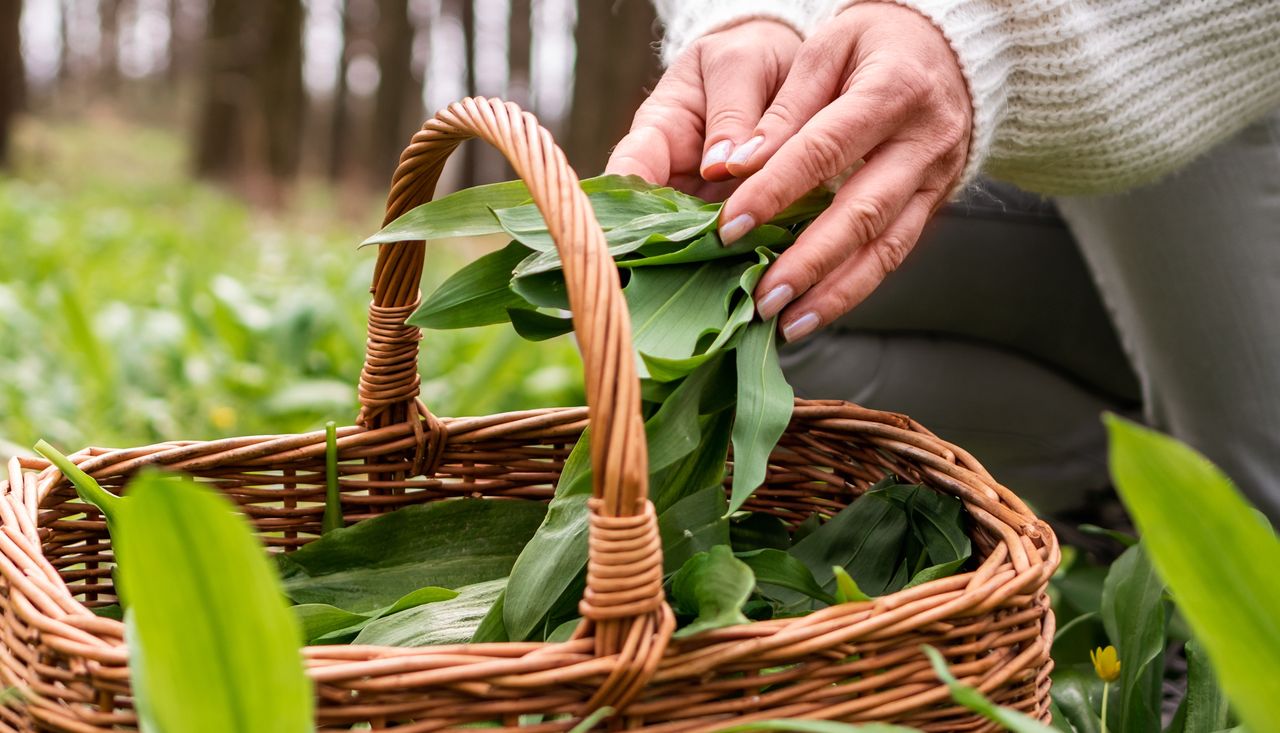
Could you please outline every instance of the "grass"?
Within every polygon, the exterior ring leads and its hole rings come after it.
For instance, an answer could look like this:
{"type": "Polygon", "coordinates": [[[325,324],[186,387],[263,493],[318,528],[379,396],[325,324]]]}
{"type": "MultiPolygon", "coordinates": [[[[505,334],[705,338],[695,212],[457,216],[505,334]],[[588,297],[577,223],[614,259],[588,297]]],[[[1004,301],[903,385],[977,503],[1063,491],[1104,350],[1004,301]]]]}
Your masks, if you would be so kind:
{"type": "MultiPolygon", "coordinates": [[[[296,432],[321,428],[328,418],[349,425],[358,410],[355,387],[362,361],[369,279],[376,252],[354,246],[381,221],[376,203],[356,207],[368,213],[344,218],[333,191],[315,184],[302,187],[291,210],[279,214],[258,210],[221,190],[186,178],[183,140],[173,133],[108,119],[68,122],[29,121],[19,130],[15,174],[0,178],[0,241],[5,255],[0,273],[0,455],[24,452],[41,437],[71,451],[87,444],[124,447],[174,439],[208,439],[234,435],[296,432]]],[[[427,333],[422,348],[423,399],[439,415],[482,414],[539,406],[581,404],[580,365],[571,341],[527,344],[502,326],[464,331],[427,333]]],[[[486,245],[463,243],[430,251],[425,288],[431,288],[486,245]]]]}

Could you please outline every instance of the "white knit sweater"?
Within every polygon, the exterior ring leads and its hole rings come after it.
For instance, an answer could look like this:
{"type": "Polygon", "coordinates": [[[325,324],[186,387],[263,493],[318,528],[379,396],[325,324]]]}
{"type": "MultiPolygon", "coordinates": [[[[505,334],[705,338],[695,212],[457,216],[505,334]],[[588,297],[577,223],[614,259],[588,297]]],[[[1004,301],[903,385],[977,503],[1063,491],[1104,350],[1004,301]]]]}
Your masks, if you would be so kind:
{"type": "MultiPolygon", "coordinates": [[[[1048,195],[1121,191],[1153,180],[1176,170],[1280,104],[1280,0],[893,0],[930,18],[951,43],[968,84],[974,108],[974,126],[966,179],[978,170],[1048,195]]],[[[773,17],[805,33],[858,0],[653,0],[667,29],[662,58],[668,64],[695,38],[748,19],[773,17]]]]}

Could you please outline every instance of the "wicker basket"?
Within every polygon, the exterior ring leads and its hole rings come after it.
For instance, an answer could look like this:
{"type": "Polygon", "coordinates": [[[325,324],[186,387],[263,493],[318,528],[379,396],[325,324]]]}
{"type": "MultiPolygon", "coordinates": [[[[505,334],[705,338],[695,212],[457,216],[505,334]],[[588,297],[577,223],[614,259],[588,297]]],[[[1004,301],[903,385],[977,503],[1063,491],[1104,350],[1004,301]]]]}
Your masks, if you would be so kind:
{"type": "MultiPolygon", "coordinates": [[[[366,721],[375,729],[434,731],[487,721],[518,727],[531,731],[561,731],[602,705],[619,711],[605,726],[661,731],[709,731],[733,723],[781,717],[892,721],[933,731],[992,730],[995,726],[952,704],[918,647],[927,642],[943,652],[957,675],[1001,703],[1047,720],[1053,618],[1044,590],[1060,558],[1054,533],[964,451],[940,440],[909,418],[835,401],[797,401],[792,423],[772,456],[766,483],[747,506],[794,522],[844,507],[888,470],[964,500],[979,568],[867,602],[836,605],[802,617],[756,622],[673,641],[673,620],[661,587],[661,551],[653,509],[646,497],[646,454],[625,304],[600,226],[561,152],[532,116],[497,100],[468,99],[448,107],[415,134],[396,171],[387,208],[387,221],[431,198],[446,158],[461,142],[476,136],[500,148],[527,184],[561,251],[585,369],[589,406],[463,418],[435,418],[418,402],[417,329],[402,325],[416,305],[424,249],[419,241],[382,246],[376,265],[358,425],[338,430],[343,509],[348,523],[411,504],[462,496],[548,498],[569,449],[589,420],[593,427],[594,490],[587,589],[580,607],[586,620],[567,643],[513,643],[417,648],[321,646],[304,650],[318,698],[317,721],[327,731],[366,721]]],[[[17,700],[0,707],[0,730],[93,732],[135,729],[122,624],[87,610],[114,601],[109,538],[100,514],[82,503],[58,471],[37,458],[14,458],[0,490],[0,685],[17,688],[17,700]]],[[[158,464],[186,472],[237,500],[270,546],[288,550],[319,536],[325,486],[323,432],[159,444],[125,450],[86,448],[71,458],[113,491],[143,465],[158,464]]]]}

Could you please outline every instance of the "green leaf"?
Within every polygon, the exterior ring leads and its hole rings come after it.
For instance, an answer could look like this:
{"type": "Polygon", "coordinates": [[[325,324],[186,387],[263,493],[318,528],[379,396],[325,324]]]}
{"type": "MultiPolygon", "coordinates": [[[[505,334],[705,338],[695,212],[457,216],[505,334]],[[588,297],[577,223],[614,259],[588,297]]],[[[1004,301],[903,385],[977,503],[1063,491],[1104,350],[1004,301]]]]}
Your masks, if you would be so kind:
{"type": "Polygon", "coordinates": [[[285,603],[274,573],[251,527],[226,499],[188,479],[145,472],[131,482],[128,499],[117,505],[113,545],[119,562],[117,573],[128,616],[126,639],[135,671],[135,699],[144,731],[276,733],[312,731],[313,696],[300,653],[301,634],[296,619],[285,603]]]}
{"type": "Polygon", "coordinates": [[[855,724],[825,720],[793,719],[773,719],[735,725],[718,729],[713,733],[767,733],[775,731],[784,731],[796,733],[918,733],[918,729],[883,723],[867,723],[855,724]]]}
{"type": "MultiPolygon", "coordinates": [[[[594,192],[587,194],[597,221],[606,232],[646,216],[669,214],[677,211],[677,206],[673,201],[646,191],[621,189],[594,192]]],[[[525,204],[518,207],[495,209],[493,213],[504,231],[514,239],[530,249],[541,252],[555,251],[555,245],[549,234],[544,218],[534,204],[525,204]]]]}
{"type": "Polygon", "coordinates": [[[751,568],[755,576],[758,588],[763,595],[773,597],[772,586],[798,592],[828,605],[836,604],[836,599],[819,585],[806,565],[788,553],[778,549],[765,548],[746,552],[739,552],[736,556],[751,568]]]}
{"type": "Polygon", "coordinates": [[[696,448],[678,461],[652,474],[650,478],[650,499],[659,513],[664,512],[683,497],[709,486],[722,486],[726,472],[729,438],[729,430],[732,412],[726,409],[711,415],[699,416],[698,421],[701,438],[696,448]]]}
{"type": "Polygon", "coordinates": [[[1092,524],[1087,523],[1078,525],[1077,529],[1086,534],[1107,537],[1125,547],[1130,547],[1138,543],[1139,539],[1129,534],[1115,530],[1106,528],[1092,524]]]}
{"type": "Polygon", "coordinates": [[[731,549],[726,545],[719,545],[706,552],[692,556],[672,579],[673,596],[678,609],[696,616],[695,621],[675,632],[675,638],[684,638],[704,631],[750,622],[741,610],[755,587],[755,579],[750,567],[733,556],[731,549]]]}
{"type": "Polygon", "coordinates": [[[322,518],[322,534],[327,534],[332,531],[344,527],[344,521],[341,504],[341,498],[337,467],[336,423],[329,420],[326,424],[326,450],[325,455],[326,477],[326,495],[324,511],[322,518]]]}
{"type": "Polygon", "coordinates": [[[926,567],[915,573],[906,584],[902,586],[903,589],[915,587],[924,583],[954,575],[964,564],[967,558],[960,558],[955,560],[926,567]]]}
{"type": "Polygon", "coordinates": [[[570,308],[567,289],[562,272],[556,271],[539,273],[510,280],[510,288],[528,304],[534,306],[566,310],[570,308]]]}
{"type": "Polygon", "coordinates": [[[613,708],[606,706],[594,711],[585,717],[568,732],[571,733],[587,733],[593,729],[599,722],[612,715],[614,712],[613,708]]]}
{"type": "Polygon", "coordinates": [[[928,658],[936,674],[948,687],[954,702],[1015,733],[1052,733],[1052,728],[1020,712],[997,705],[989,700],[977,689],[961,683],[951,674],[943,657],[935,648],[926,645],[921,648],[928,658]]]}
{"type": "Polygon", "coordinates": [[[1117,648],[1121,665],[1117,729],[1122,730],[1158,730],[1160,726],[1160,710],[1166,619],[1164,584],[1156,574],[1139,545],[1129,549],[1112,565],[1103,587],[1102,616],[1108,637],[1117,648]]]}
{"type": "Polygon", "coordinates": [[[368,612],[394,603],[408,593],[427,586],[454,588],[508,576],[518,554],[532,535],[548,510],[542,503],[532,501],[471,499],[466,498],[406,507],[333,532],[280,559],[286,594],[297,603],[326,603],[352,612],[368,612]]]}
{"type": "Polygon", "coordinates": [[[1202,456],[1174,440],[1115,416],[1105,418],[1111,439],[1111,472],[1117,489],[1133,517],[1154,566],[1168,584],[1213,666],[1245,727],[1254,731],[1280,730],[1280,674],[1259,674],[1259,670],[1280,670],[1280,577],[1274,570],[1280,566],[1280,544],[1271,528],[1265,525],[1228,479],[1202,456]]]}
{"type": "Polygon", "coordinates": [[[652,357],[683,360],[698,353],[698,342],[704,334],[716,332],[724,327],[728,318],[728,297],[738,287],[742,274],[752,266],[748,263],[731,261],[713,261],[691,269],[687,267],[646,268],[635,271],[624,291],[631,317],[633,347],[638,353],[652,357]]]}
{"type": "Polygon", "coordinates": [[[865,592],[875,596],[884,595],[889,589],[896,563],[892,559],[900,557],[909,529],[906,512],[894,502],[878,494],[869,492],[853,502],[792,547],[790,553],[809,567],[818,583],[829,590],[834,587],[833,566],[841,566],[854,578],[865,592]]]}
{"type": "Polygon", "coordinates": [[[35,446],[35,450],[57,467],[72,484],[81,500],[98,508],[103,514],[110,526],[122,499],[108,492],[99,485],[97,481],[82,470],[66,456],[41,439],[35,446]]]}
{"type": "MultiPolygon", "coordinates": [[[[703,235],[715,226],[720,206],[716,204],[693,211],[680,211],[643,216],[605,232],[609,254],[615,258],[635,251],[645,246],[670,242],[681,242],[703,235]]],[[[520,278],[561,269],[562,265],[558,251],[550,249],[532,254],[517,266],[515,275],[520,278]]]]}
{"type": "Polygon", "coordinates": [[[659,516],[659,527],[664,557],[664,573],[677,572],[690,558],[699,553],[708,551],[715,546],[729,544],[729,524],[725,516],[726,499],[722,486],[717,482],[710,486],[694,492],[677,502],[659,516]]]}
{"type": "Polygon", "coordinates": [[[406,324],[431,329],[457,329],[507,322],[509,310],[528,306],[526,299],[511,289],[512,269],[529,254],[530,250],[514,242],[501,249],[487,254],[468,264],[448,278],[425,299],[407,320],[406,324]]]}
{"type": "Polygon", "coordinates": [[[491,209],[515,206],[528,200],[529,192],[523,181],[509,181],[468,188],[418,206],[405,213],[363,242],[361,246],[404,241],[433,240],[494,234],[503,231],[491,209]]]}
{"type": "Polygon", "coordinates": [[[471,643],[488,643],[507,642],[511,640],[506,630],[503,615],[505,600],[505,587],[491,605],[477,627],[471,639],[471,643]]]}
{"type": "Polygon", "coordinates": [[[547,314],[528,308],[508,308],[507,313],[512,326],[519,335],[526,340],[535,342],[557,337],[574,331],[572,319],[547,314]]]}
{"type": "Polygon", "coordinates": [[[1076,733],[1101,733],[1099,713],[1091,701],[1089,685],[1101,683],[1095,678],[1089,684],[1079,676],[1073,674],[1053,678],[1052,699],[1058,706],[1064,718],[1068,721],[1076,733]]]}
{"type": "Polygon", "coordinates": [[[837,565],[831,568],[836,581],[836,602],[841,604],[845,603],[870,601],[874,599],[865,593],[843,567],[837,565]]]}
{"type": "Polygon", "coordinates": [[[752,231],[728,247],[724,246],[717,233],[713,232],[707,234],[678,250],[662,254],[618,261],[618,267],[633,268],[672,265],[682,265],[711,260],[735,257],[749,253],[763,247],[779,250],[793,242],[795,238],[788,230],[779,227],[764,225],[752,231]]]}
{"type": "Polygon", "coordinates": [[[562,643],[568,641],[581,623],[582,618],[574,618],[560,624],[547,635],[546,640],[549,643],[562,643]]]}
{"type": "Polygon", "coordinates": [[[1215,671],[1198,643],[1191,641],[1184,645],[1188,663],[1187,690],[1183,702],[1185,709],[1185,718],[1181,733],[1212,733],[1227,728],[1230,722],[1230,711],[1226,696],[1219,685],[1215,671]]]}
{"type": "Polygon", "coordinates": [[[775,319],[765,322],[754,322],[747,325],[742,340],[737,348],[738,404],[732,435],[734,467],[730,511],[736,511],[765,480],[769,456],[789,423],[794,405],[794,392],[782,372],[778,359],[775,319]]]}
{"type": "Polygon", "coordinates": [[[789,549],[791,545],[791,538],[785,522],[775,516],[761,512],[752,512],[742,517],[734,518],[730,525],[731,544],[739,554],[765,548],[769,548],[782,551],[789,549]]]}
{"type": "Polygon", "coordinates": [[[437,587],[426,587],[407,594],[393,604],[369,613],[352,613],[327,604],[301,604],[293,607],[294,613],[298,616],[309,644],[328,644],[349,642],[357,633],[372,621],[428,603],[451,600],[459,594],[455,591],[437,587]]]}
{"type": "Polygon", "coordinates": [[[587,492],[556,496],[549,505],[545,520],[528,542],[511,569],[510,580],[503,598],[503,621],[509,638],[514,641],[527,640],[555,603],[585,567],[587,555],[588,502],[590,487],[587,483],[587,492]]]}
{"type": "Polygon", "coordinates": [[[498,599],[506,583],[505,577],[459,587],[455,598],[421,605],[371,621],[361,630],[352,643],[359,645],[399,646],[404,647],[469,643],[488,612],[498,599]]]}
{"type": "MultiPolygon", "coordinates": [[[[672,465],[694,451],[702,439],[699,413],[702,397],[710,382],[718,373],[719,361],[705,363],[684,379],[669,397],[665,399],[656,413],[646,421],[645,426],[650,474],[655,473],[672,465]]],[[[702,486],[688,486],[688,490],[700,490],[702,486]]]]}

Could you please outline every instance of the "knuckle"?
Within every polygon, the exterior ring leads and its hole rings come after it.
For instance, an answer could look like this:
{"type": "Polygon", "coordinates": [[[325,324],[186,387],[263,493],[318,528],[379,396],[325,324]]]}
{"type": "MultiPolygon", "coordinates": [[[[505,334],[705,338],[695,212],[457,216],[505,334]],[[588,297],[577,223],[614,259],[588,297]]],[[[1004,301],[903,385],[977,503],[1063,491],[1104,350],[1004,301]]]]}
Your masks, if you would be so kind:
{"type": "Polygon", "coordinates": [[[847,225],[850,235],[858,242],[871,242],[887,226],[889,215],[889,207],[882,200],[871,197],[867,197],[851,201],[844,207],[847,225]]]}
{"type": "Polygon", "coordinates": [[[761,129],[774,128],[791,128],[798,127],[802,120],[800,111],[792,100],[782,97],[777,97],[762,116],[760,123],[761,129]]]}
{"type": "Polygon", "coordinates": [[[807,135],[801,138],[800,145],[802,173],[812,186],[843,171],[844,145],[833,135],[824,133],[807,135]]]}
{"type": "Polygon", "coordinates": [[[890,233],[876,240],[870,245],[882,274],[886,276],[899,268],[911,250],[914,243],[902,235],[895,233],[890,233]]]}

